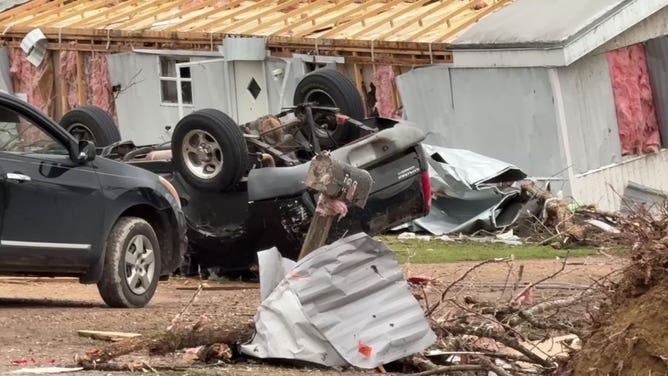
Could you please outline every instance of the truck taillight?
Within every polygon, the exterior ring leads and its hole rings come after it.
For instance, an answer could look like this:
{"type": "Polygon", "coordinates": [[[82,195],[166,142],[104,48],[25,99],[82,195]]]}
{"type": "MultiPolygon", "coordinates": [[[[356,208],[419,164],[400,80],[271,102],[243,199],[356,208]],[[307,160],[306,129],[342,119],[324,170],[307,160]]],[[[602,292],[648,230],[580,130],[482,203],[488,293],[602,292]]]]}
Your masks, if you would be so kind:
{"type": "Polygon", "coordinates": [[[431,194],[430,179],[428,171],[423,171],[421,176],[423,189],[424,201],[424,205],[426,212],[429,212],[431,207],[431,194]]]}

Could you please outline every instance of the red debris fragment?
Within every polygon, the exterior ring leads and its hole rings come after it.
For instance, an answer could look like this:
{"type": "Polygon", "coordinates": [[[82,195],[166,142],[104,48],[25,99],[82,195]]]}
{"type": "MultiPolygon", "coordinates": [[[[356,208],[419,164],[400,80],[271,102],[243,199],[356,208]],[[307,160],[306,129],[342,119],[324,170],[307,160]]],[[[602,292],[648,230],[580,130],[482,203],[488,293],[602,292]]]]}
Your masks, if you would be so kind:
{"type": "Polygon", "coordinates": [[[362,355],[366,357],[370,357],[372,352],[372,348],[369,346],[365,344],[360,340],[358,342],[358,350],[362,355]]]}
{"type": "Polygon", "coordinates": [[[418,275],[413,275],[415,276],[411,276],[406,280],[410,283],[413,284],[427,284],[433,281],[433,278],[428,276],[418,275]]]}

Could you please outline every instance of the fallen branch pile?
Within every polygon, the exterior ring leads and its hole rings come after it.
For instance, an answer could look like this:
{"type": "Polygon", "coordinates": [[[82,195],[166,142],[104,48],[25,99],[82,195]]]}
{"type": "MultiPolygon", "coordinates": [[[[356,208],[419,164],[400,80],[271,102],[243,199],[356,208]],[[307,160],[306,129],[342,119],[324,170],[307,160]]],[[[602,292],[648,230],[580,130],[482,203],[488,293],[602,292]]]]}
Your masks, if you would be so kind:
{"type": "Polygon", "coordinates": [[[457,296],[458,285],[491,263],[505,263],[509,269],[513,270],[513,261],[509,259],[492,259],[476,264],[446,285],[434,280],[427,283],[414,284],[415,294],[421,301],[435,331],[440,339],[437,346],[422,357],[414,357],[407,362],[414,370],[421,371],[418,375],[448,374],[463,369],[492,371],[498,375],[513,375],[526,373],[547,374],[555,371],[579,347],[579,338],[587,335],[588,325],[582,318],[584,312],[578,312],[588,301],[597,297],[597,289],[593,287],[582,289],[573,295],[561,295],[539,302],[534,301],[533,292],[537,287],[552,280],[565,270],[568,256],[554,273],[527,285],[515,292],[510,283],[502,289],[501,296],[484,301],[470,296],[457,296]],[[429,304],[429,296],[437,295],[438,299],[429,304]]]}

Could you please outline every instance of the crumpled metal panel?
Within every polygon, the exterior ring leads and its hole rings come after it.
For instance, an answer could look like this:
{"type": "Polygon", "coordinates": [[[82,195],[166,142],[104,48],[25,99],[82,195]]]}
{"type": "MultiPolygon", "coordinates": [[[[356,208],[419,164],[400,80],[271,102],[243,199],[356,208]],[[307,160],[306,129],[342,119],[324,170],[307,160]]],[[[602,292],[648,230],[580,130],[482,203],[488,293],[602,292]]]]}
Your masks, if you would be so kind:
{"type": "MultiPolygon", "coordinates": [[[[424,312],[410,291],[392,251],[382,243],[374,240],[365,233],[358,233],[318,249],[297,263],[294,267],[263,302],[256,316],[256,335],[251,342],[242,346],[241,351],[249,355],[264,358],[278,358],[304,360],[328,366],[352,365],[363,368],[373,368],[423,350],[435,342],[436,338],[424,316],[424,312]]],[[[271,283],[274,278],[268,278],[266,282],[271,283]]],[[[274,270],[282,269],[275,264],[274,270]]],[[[270,260],[271,256],[259,259],[270,260]]],[[[273,264],[279,262],[274,258],[273,264]]],[[[266,268],[273,265],[262,265],[266,268]]]]}
{"type": "Polygon", "coordinates": [[[526,174],[514,165],[466,150],[448,148],[422,144],[429,159],[431,189],[439,198],[433,201],[430,213],[425,217],[415,220],[415,224],[435,235],[441,235],[451,233],[471,233],[481,229],[492,231],[504,228],[513,224],[517,219],[522,206],[519,200],[519,189],[500,189],[496,183],[519,181],[526,178],[526,174]]]}

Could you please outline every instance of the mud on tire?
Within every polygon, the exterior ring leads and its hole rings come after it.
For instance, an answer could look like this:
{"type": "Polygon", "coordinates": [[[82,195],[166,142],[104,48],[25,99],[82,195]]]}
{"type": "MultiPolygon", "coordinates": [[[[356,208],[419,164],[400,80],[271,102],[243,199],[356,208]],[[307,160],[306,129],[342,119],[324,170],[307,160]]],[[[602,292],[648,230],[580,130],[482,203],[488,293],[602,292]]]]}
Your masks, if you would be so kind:
{"type": "Polygon", "coordinates": [[[138,217],[122,217],[114,225],[107,240],[105,257],[102,277],[97,285],[100,294],[107,305],[117,308],[139,308],[145,306],[152,298],[156,290],[161,270],[161,260],[159,243],[155,232],[149,223],[138,217]]]}

